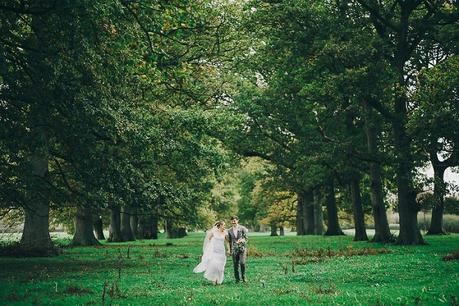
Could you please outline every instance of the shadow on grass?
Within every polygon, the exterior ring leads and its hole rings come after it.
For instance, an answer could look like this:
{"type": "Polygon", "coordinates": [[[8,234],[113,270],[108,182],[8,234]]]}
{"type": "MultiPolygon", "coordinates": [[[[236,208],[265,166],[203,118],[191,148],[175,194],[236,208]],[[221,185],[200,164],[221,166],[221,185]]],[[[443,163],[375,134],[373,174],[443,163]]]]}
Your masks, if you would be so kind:
{"type": "Polygon", "coordinates": [[[80,260],[70,259],[62,261],[51,258],[50,259],[36,258],[19,259],[13,258],[2,258],[2,272],[0,275],[0,279],[7,279],[13,276],[16,280],[45,279],[51,277],[58,277],[68,273],[72,273],[85,272],[85,273],[98,272],[110,270],[117,271],[145,265],[145,263],[140,263],[136,261],[114,259],[94,260],[80,260]],[[24,273],[24,271],[30,271],[30,273],[24,273]]]}
{"type": "Polygon", "coordinates": [[[459,260],[459,251],[447,255],[442,258],[444,262],[445,261],[459,260]]]}

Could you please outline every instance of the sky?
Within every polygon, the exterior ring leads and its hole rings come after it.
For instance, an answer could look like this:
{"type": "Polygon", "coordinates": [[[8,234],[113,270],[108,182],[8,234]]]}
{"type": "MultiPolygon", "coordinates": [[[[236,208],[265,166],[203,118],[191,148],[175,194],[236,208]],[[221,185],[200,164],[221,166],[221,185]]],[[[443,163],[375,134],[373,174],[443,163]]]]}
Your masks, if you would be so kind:
{"type": "MultiPolygon", "coordinates": [[[[445,175],[444,176],[445,182],[455,185],[456,188],[459,188],[459,170],[456,166],[456,168],[449,168],[445,171],[445,175]]],[[[421,170],[421,174],[422,173],[426,174],[428,178],[433,178],[433,169],[431,165],[428,165],[430,166],[426,168],[421,170]]],[[[459,191],[456,191],[454,194],[459,195],[459,191]]]]}

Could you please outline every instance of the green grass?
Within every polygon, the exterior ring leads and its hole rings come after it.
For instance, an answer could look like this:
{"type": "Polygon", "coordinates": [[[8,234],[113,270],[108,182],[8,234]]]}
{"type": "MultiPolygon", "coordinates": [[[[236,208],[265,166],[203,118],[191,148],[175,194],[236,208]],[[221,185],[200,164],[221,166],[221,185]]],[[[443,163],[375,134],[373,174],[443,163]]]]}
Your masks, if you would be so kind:
{"type": "Polygon", "coordinates": [[[248,283],[235,285],[232,273],[232,261],[228,260],[225,273],[225,282],[220,286],[213,286],[200,275],[192,273],[193,267],[198,263],[204,234],[194,233],[185,238],[173,240],[161,239],[154,241],[146,240],[129,243],[105,244],[99,247],[65,249],[64,254],[53,258],[0,258],[0,305],[79,305],[83,304],[148,305],[312,305],[319,304],[360,305],[454,305],[459,300],[459,260],[443,261],[442,256],[459,250],[459,234],[435,237],[425,237],[429,245],[412,247],[353,242],[351,237],[286,236],[282,237],[271,237],[253,233],[250,237],[251,255],[248,259],[248,283]],[[366,250],[370,255],[351,256],[362,248],[389,249],[389,254],[378,254],[377,250],[366,250]],[[104,301],[102,300],[104,285],[106,289],[104,301]],[[301,263],[292,267],[292,260],[301,263]]]}

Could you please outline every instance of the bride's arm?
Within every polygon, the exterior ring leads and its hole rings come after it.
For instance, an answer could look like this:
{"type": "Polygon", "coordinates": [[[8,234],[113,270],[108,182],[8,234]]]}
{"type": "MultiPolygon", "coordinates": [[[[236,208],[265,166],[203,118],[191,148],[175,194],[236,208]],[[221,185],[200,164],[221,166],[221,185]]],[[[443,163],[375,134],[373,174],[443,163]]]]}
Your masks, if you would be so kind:
{"type": "Polygon", "coordinates": [[[225,240],[227,244],[227,255],[230,255],[232,250],[231,249],[231,245],[230,238],[228,233],[226,233],[225,238],[225,240]]]}

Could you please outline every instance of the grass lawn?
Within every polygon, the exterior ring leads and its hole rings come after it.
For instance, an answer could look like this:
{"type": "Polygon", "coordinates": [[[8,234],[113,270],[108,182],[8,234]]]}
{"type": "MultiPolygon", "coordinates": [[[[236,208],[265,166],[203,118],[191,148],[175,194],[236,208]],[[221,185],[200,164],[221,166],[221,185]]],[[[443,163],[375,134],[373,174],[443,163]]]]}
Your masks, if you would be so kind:
{"type": "Polygon", "coordinates": [[[128,243],[104,244],[100,247],[66,248],[63,255],[52,258],[0,258],[0,305],[79,305],[83,304],[142,305],[307,305],[313,304],[360,305],[456,305],[459,301],[459,260],[443,261],[442,257],[459,249],[459,234],[435,237],[425,237],[429,245],[412,247],[353,242],[350,236],[341,237],[297,236],[272,237],[253,233],[249,236],[250,252],[247,267],[248,283],[235,284],[232,274],[232,261],[228,260],[223,285],[215,286],[205,280],[202,275],[192,273],[193,267],[198,264],[204,233],[192,233],[187,238],[171,240],[164,239],[139,241],[128,243]]]}

